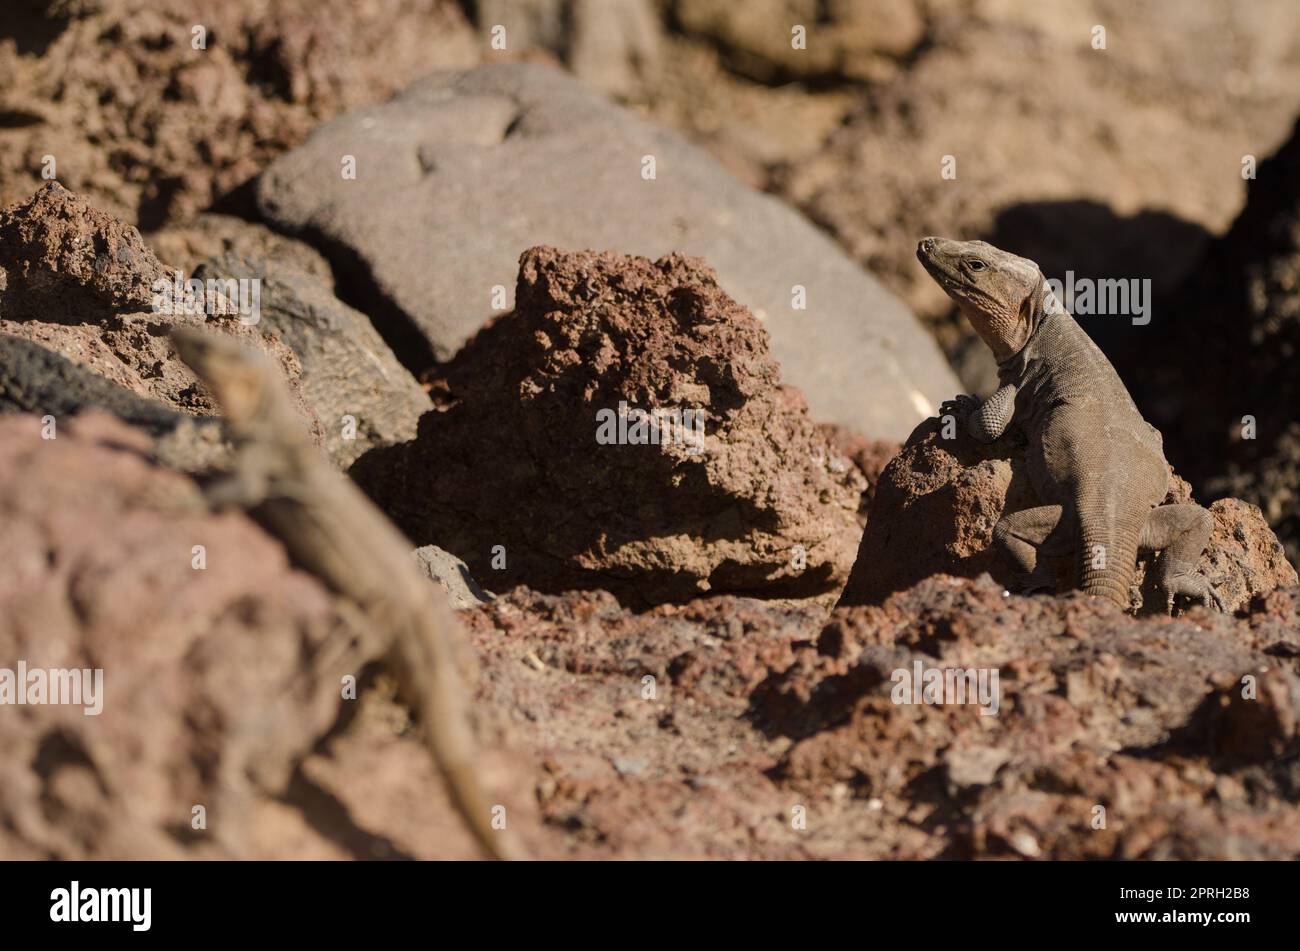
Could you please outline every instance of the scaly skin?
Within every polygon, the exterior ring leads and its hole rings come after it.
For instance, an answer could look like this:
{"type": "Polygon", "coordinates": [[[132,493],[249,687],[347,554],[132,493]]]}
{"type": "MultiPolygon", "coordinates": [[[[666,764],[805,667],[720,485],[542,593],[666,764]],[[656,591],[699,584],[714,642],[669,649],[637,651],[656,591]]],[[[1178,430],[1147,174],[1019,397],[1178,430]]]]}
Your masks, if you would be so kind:
{"type": "Polygon", "coordinates": [[[172,334],[177,351],[214,393],[220,403],[238,454],[235,472],[207,492],[211,506],[242,506],[282,541],[295,563],[316,575],[357,609],[356,637],[369,644],[367,655],[389,655],[398,673],[403,693],[413,701],[434,763],[446,781],[454,803],[485,855],[494,858],[521,858],[520,850],[506,831],[493,829],[474,763],[474,743],[449,639],[457,629],[449,607],[433,586],[416,572],[406,540],[348,479],[332,469],[309,439],[291,406],[284,385],[270,361],[225,336],[181,327],[172,334]]]}
{"type": "Polygon", "coordinates": [[[988,444],[1001,436],[1014,422],[1028,437],[1028,477],[1042,505],[1002,517],[993,537],[1015,569],[1022,591],[1050,589],[1050,575],[1039,562],[1039,554],[1074,554],[1081,589],[1127,609],[1139,551],[1162,552],[1154,577],[1169,612],[1180,595],[1223,609],[1222,602],[1195,566],[1208,543],[1213,523],[1208,511],[1196,505],[1161,505],[1168,489],[1168,469],[1159,432],[1145,422],[1109,361],[1053,296],[1037,264],[979,241],[964,242],[932,237],[920,241],[917,254],[925,269],[957,305],[999,362],[999,389],[986,400],[964,395],[945,403],[940,412],[961,418],[974,439],[988,444]]]}

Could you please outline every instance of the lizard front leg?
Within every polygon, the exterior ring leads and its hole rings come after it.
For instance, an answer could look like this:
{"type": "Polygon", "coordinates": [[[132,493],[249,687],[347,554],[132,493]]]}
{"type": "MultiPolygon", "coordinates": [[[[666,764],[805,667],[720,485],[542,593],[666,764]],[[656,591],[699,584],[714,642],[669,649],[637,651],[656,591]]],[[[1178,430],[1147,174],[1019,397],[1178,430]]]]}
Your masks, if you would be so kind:
{"type": "Polygon", "coordinates": [[[990,443],[1001,437],[1010,424],[1014,415],[1017,387],[1007,383],[982,402],[976,396],[962,395],[941,405],[940,416],[952,414],[960,420],[964,418],[968,433],[980,443],[990,443]]]}

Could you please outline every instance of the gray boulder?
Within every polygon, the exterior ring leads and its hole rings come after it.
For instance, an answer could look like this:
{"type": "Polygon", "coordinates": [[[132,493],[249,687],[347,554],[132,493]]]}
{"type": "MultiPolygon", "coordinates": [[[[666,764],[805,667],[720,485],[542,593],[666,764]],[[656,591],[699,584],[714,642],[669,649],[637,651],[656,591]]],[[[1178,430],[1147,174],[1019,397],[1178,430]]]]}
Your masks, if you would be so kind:
{"type": "Polygon", "coordinates": [[[492,316],[511,306],[519,254],[533,246],[607,250],[656,258],[674,250],[702,257],[716,269],[722,288],[764,320],[785,380],[805,392],[813,416],[880,438],[902,439],[959,386],[939,349],[904,306],[797,211],[732,179],[708,154],[614,104],[553,68],[516,62],[426,77],[386,104],[360,109],[318,128],[301,147],[279,158],[259,180],[260,211],[276,227],[307,238],[329,255],[341,280],[409,365],[420,356],[403,351],[410,345],[428,347],[425,356],[447,359],[492,316]],[[356,179],[344,178],[346,156],[355,158],[356,179]],[[802,287],[807,308],[795,308],[802,287]],[[655,177],[644,177],[652,158],[655,177]]]}
{"type": "Polygon", "coordinates": [[[194,275],[202,280],[255,279],[260,281],[260,328],[274,333],[295,352],[302,366],[301,383],[303,395],[320,420],[324,434],[323,445],[336,465],[345,469],[369,448],[414,439],[418,417],[433,407],[430,399],[407,369],[401,365],[366,317],[338,299],[319,275],[304,270],[296,259],[250,258],[231,251],[201,264],[194,275]]]}

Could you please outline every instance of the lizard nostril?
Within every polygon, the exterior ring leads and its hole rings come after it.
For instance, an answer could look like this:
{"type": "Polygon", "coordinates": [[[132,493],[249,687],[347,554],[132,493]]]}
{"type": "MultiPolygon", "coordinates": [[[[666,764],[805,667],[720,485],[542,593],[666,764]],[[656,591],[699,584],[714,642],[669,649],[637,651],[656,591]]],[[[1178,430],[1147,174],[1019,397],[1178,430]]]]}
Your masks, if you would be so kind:
{"type": "Polygon", "coordinates": [[[934,246],[934,238],[925,238],[918,243],[918,251],[923,254],[929,254],[932,250],[934,246]]]}

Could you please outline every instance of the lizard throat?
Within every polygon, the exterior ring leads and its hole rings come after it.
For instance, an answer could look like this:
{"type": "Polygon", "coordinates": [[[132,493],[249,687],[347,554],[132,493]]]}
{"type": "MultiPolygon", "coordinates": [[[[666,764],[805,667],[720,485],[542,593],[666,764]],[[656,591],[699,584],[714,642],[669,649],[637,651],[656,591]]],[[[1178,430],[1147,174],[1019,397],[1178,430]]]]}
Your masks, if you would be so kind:
{"type": "Polygon", "coordinates": [[[991,319],[985,315],[967,313],[965,316],[972,327],[988,347],[1000,365],[1014,358],[1028,343],[1037,327],[1036,322],[1032,324],[1021,319],[1017,314],[1009,318],[991,319]]]}

